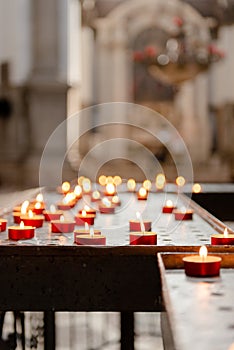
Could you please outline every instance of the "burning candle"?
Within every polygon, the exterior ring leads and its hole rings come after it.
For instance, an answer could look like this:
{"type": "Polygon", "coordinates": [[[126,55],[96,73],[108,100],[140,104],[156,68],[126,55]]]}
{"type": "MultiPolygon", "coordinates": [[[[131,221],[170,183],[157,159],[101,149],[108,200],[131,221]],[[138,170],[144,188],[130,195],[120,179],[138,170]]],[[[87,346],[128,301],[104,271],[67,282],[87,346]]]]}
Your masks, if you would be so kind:
{"type": "Polygon", "coordinates": [[[0,232],[2,232],[6,230],[7,222],[7,220],[2,218],[0,218],[0,232]]]}
{"type": "Polygon", "coordinates": [[[136,212],[136,214],[137,220],[130,220],[129,223],[129,230],[132,231],[140,231],[140,230],[145,232],[146,231],[151,231],[151,226],[152,222],[149,220],[145,220],[143,221],[142,217],[140,213],[141,212],[136,212]]]}
{"type": "Polygon", "coordinates": [[[63,215],[63,211],[59,210],[56,210],[56,207],[54,205],[50,205],[50,210],[44,210],[43,213],[44,216],[46,221],[57,220],[59,220],[61,215],[63,215]]]}
{"type": "Polygon", "coordinates": [[[82,196],[82,187],[80,185],[76,185],[78,186],[75,186],[74,193],[76,197],[77,200],[81,198],[82,196]]]}
{"type": "Polygon", "coordinates": [[[24,222],[21,222],[19,226],[9,226],[8,229],[8,238],[12,240],[19,240],[30,239],[34,237],[35,229],[34,227],[30,226],[26,226],[25,227],[24,222]]]}
{"type": "Polygon", "coordinates": [[[83,210],[84,212],[85,210],[86,214],[92,214],[96,216],[96,210],[92,208],[90,208],[87,204],[86,206],[85,204],[84,209],[79,210],[79,212],[77,213],[82,214],[83,210]]]}
{"type": "Polygon", "coordinates": [[[96,190],[96,191],[93,192],[91,197],[91,201],[94,202],[96,202],[100,200],[100,192],[96,190]]]}
{"type": "Polygon", "coordinates": [[[186,257],[183,258],[183,259],[185,270],[186,275],[196,277],[208,277],[215,276],[219,275],[220,271],[220,266],[221,258],[216,256],[210,256],[206,255],[208,254],[206,246],[202,246],[199,251],[199,255],[193,255],[186,257]]]}
{"type": "Polygon", "coordinates": [[[107,198],[105,196],[99,204],[99,209],[100,213],[109,214],[113,214],[115,211],[115,205],[112,204],[111,201],[107,198]]]}
{"type": "Polygon", "coordinates": [[[37,215],[38,215],[42,214],[45,208],[43,204],[40,202],[36,202],[35,206],[32,208],[32,211],[37,215]]]}
{"type": "Polygon", "coordinates": [[[94,225],[94,221],[96,216],[96,214],[89,214],[84,210],[82,210],[82,212],[75,216],[75,219],[76,225],[80,226],[84,226],[85,224],[85,222],[90,225],[94,225]]]}
{"type": "Polygon", "coordinates": [[[179,209],[181,210],[177,209],[173,210],[173,212],[175,216],[175,220],[185,221],[186,220],[192,220],[193,218],[193,210],[184,208],[179,209]]]}
{"type": "Polygon", "coordinates": [[[64,216],[62,215],[61,215],[59,220],[51,220],[51,232],[56,233],[69,233],[74,231],[75,225],[75,221],[71,220],[65,220],[64,216]]]}
{"type": "Polygon", "coordinates": [[[162,191],[164,189],[166,182],[166,180],[165,175],[160,173],[160,175],[159,173],[156,177],[155,184],[156,188],[158,191],[162,191]]]}
{"type": "MultiPolygon", "coordinates": [[[[87,235],[91,234],[90,233],[90,229],[89,225],[85,222],[85,225],[83,229],[75,230],[74,233],[74,241],[76,244],[76,236],[87,235]]],[[[94,233],[94,235],[101,235],[101,231],[100,230],[96,230],[95,228],[94,233]]]]}
{"type": "Polygon", "coordinates": [[[59,210],[70,210],[72,208],[76,205],[76,195],[72,192],[69,193],[68,192],[64,198],[63,198],[62,202],[57,203],[57,206],[59,210]]]}
{"type": "MultiPolygon", "coordinates": [[[[29,205],[29,201],[24,201],[22,205],[19,208],[19,210],[20,211],[14,211],[13,214],[14,223],[20,224],[21,220],[21,218],[20,220],[21,215],[26,215],[26,214],[28,211],[29,205]]],[[[18,208],[15,207],[14,210],[18,208]]]]}
{"type": "Polygon", "coordinates": [[[84,178],[82,182],[82,186],[84,194],[90,194],[90,193],[92,189],[92,185],[90,179],[86,178],[84,178]]]}
{"type": "Polygon", "coordinates": [[[134,192],[136,188],[136,181],[134,179],[130,178],[127,182],[127,187],[129,192],[134,192]]]}
{"type": "Polygon", "coordinates": [[[44,216],[42,215],[34,215],[32,211],[30,209],[28,213],[29,214],[21,215],[20,218],[22,222],[23,220],[24,225],[27,226],[32,226],[38,228],[43,226],[44,218],[44,216]]]}
{"type": "Polygon", "coordinates": [[[224,234],[217,234],[211,235],[211,244],[214,245],[234,245],[234,234],[229,234],[227,229],[226,227],[223,233],[224,234]]]}
{"type": "Polygon", "coordinates": [[[67,181],[66,181],[62,183],[61,189],[63,194],[67,194],[70,190],[70,186],[71,187],[69,182],[67,181]]]}
{"type": "Polygon", "coordinates": [[[106,237],[103,235],[99,234],[95,234],[95,231],[91,227],[90,230],[89,234],[84,234],[78,235],[80,234],[75,235],[75,240],[74,242],[78,245],[106,245],[106,237]]]}
{"type": "Polygon", "coordinates": [[[163,206],[162,211],[164,213],[172,213],[175,208],[176,208],[171,200],[167,200],[166,203],[166,204],[167,205],[163,206]]]}
{"type": "Polygon", "coordinates": [[[146,179],[147,180],[144,180],[143,184],[143,188],[145,188],[148,193],[151,189],[152,185],[152,184],[150,180],[146,179]]]}
{"type": "Polygon", "coordinates": [[[138,192],[137,195],[138,200],[147,200],[148,194],[147,190],[143,187],[141,187],[138,192]]]}
{"type": "Polygon", "coordinates": [[[112,183],[108,183],[106,186],[105,191],[105,195],[108,196],[112,196],[116,195],[116,186],[112,183]]]}
{"type": "Polygon", "coordinates": [[[121,204],[121,202],[118,196],[116,195],[112,197],[111,202],[112,204],[116,206],[120,206],[121,204]]]}
{"type": "Polygon", "coordinates": [[[139,220],[140,226],[140,232],[138,229],[138,232],[133,232],[129,234],[130,244],[131,245],[156,245],[157,243],[157,234],[154,232],[146,232],[145,225],[145,223],[144,223],[140,213],[138,212],[137,211],[137,216],[139,220]]]}

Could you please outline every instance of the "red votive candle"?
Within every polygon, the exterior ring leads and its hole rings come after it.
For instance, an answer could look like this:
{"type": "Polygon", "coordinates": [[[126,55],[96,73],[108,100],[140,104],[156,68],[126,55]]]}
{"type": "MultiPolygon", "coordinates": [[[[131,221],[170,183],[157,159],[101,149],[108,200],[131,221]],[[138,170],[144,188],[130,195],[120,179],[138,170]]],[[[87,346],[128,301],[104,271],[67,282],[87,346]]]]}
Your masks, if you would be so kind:
{"type": "Polygon", "coordinates": [[[171,200],[167,200],[166,203],[166,204],[167,205],[163,206],[162,211],[164,213],[172,213],[175,208],[176,208],[171,200]]]}
{"type": "Polygon", "coordinates": [[[0,218],[0,232],[2,232],[6,230],[7,222],[7,220],[5,219],[0,218]]]}
{"type": "Polygon", "coordinates": [[[63,216],[63,211],[61,210],[49,211],[51,210],[44,210],[43,213],[44,216],[46,221],[57,220],[59,220],[61,216],[62,214],[63,216]]]}
{"type": "Polygon", "coordinates": [[[89,214],[85,213],[85,215],[83,212],[75,216],[75,219],[76,225],[81,226],[85,225],[86,222],[89,225],[94,225],[94,222],[96,214],[89,214]]]}
{"type": "Polygon", "coordinates": [[[138,192],[137,195],[138,200],[147,200],[148,196],[148,191],[143,187],[141,187],[138,192]]]}
{"type": "Polygon", "coordinates": [[[192,220],[193,218],[193,210],[190,209],[186,210],[182,210],[177,209],[173,210],[173,211],[175,219],[176,220],[181,221],[192,220]]]}
{"type": "MultiPolygon", "coordinates": [[[[140,220],[130,220],[129,223],[129,230],[132,231],[136,231],[136,232],[141,230],[141,224],[140,220]]],[[[152,222],[148,220],[143,220],[144,225],[145,229],[145,231],[151,231],[151,226],[152,222]]]]}
{"type": "Polygon", "coordinates": [[[100,234],[96,235],[76,235],[75,242],[78,245],[90,245],[88,246],[97,245],[106,245],[106,237],[100,234]]]}
{"type": "Polygon", "coordinates": [[[223,234],[215,234],[211,235],[211,244],[214,245],[234,245],[234,234],[229,234],[227,230],[227,228],[226,227],[223,234]]]}
{"type": "Polygon", "coordinates": [[[27,215],[21,215],[20,218],[23,222],[25,226],[30,226],[38,228],[43,226],[44,218],[44,216],[42,215],[35,215],[31,216],[30,214],[25,214],[27,215]]]}
{"type": "Polygon", "coordinates": [[[8,229],[8,238],[12,240],[19,240],[30,239],[34,237],[35,229],[34,227],[30,226],[18,225],[20,226],[9,226],[8,229]]]}
{"type": "MultiPolygon", "coordinates": [[[[79,236],[77,237],[84,235],[89,236],[90,234],[90,230],[88,229],[81,229],[79,230],[75,230],[74,233],[74,243],[76,243],[76,237],[79,236]]],[[[93,230],[95,236],[96,235],[101,235],[101,231],[99,230],[93,230]]]]}
{"type": "Polygon", "coordinates": [[[154,232],[133,232],[129,234],[130,245],[157,245],[157,234],[154,232]]]}
{"type": "Polygon", "coordinates": [[[88,206],[84,206],[84,209],[79,210],[78,213],[81,214],[85,211],[87,214],[91,214],[96,216],[96,210],[92,208],[91,208],[88,206]]]}
{"type": "Polygon", "coordinates": [[[20,224],[21,221],[20,216],[23,214],[20,212],[13,212],[12,216],[13,215],[14,224],[15,223],[20,224]]]}
{"type": "Polygon", "coordinates": [[[63,220],[59,219],[61,220],[51,220],[51,232],[56,233],[69,233],[74,231],[75,225],[75,221],[67,220],[63,220]]]}
{"type": "Polygon", "coordinates": [[[216,256],[207,256],[207,248],[204,246],[200,248],[200,250],[199,255],[193,255],[186,257],[183,258],[184,266],[186,275],[188,276],[197,277],[207,277],[218,276],[220,272],[220,268],[221,258],[216,256]]]}
{"type": "Polygon", "coordinates": [[[72,209],[76,204],[76,203],[74,200],[73,202],[65,203],[61,202],[57,203],[57,208],[60,210],[66,211],[72,209]]]}

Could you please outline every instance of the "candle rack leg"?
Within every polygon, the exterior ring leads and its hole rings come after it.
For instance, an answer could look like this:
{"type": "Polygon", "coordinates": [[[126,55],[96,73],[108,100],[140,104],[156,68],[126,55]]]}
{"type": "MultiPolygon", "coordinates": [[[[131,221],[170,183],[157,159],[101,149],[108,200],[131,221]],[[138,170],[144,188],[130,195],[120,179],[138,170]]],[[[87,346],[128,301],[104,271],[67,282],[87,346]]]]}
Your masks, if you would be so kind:
{"type": "Polygon", "coordinates": [[[121,316],[120,314],[121,320],[121,350],[134,350],[134,313],[132,312],[121,312],[121,316]]]}

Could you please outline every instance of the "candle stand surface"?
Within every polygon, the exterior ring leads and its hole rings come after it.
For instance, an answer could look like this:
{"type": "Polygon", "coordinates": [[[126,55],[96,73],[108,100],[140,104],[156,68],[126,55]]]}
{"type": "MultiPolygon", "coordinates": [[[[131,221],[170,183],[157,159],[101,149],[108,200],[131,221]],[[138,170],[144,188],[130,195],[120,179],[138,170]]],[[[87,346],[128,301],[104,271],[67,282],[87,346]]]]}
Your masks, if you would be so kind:
{"type": "MultiPolygon", "coordinates": [[[[160,312],[164,310],[160,273],[156,259],[157,252],[197,252],[199,246],[210,243],[210,234],[223,232],[225,225],[193,202],[189,202],[186,196],[169,193],[159,192],[149,193],[147,201],[138,201],[134,194],[120,189],[118,193],[122,203],[120,207],[116,208],[116,213],[108,215],[97,213],[94,228],[100,230],[106,237],[106,247],[75,246],[73,233],[51,234],[48,222],[44,222],[43,227],[36,229],[35,238],[25,241],[8,241],[7,232],[1,232],[0,241],[0,284],[5,287],[0,289],[0,303],[2,311],[16,310],[21,311],[44,311],[46,327],[45,332],[45,348],[51,350],[55,348],[54,328],[54,311],[121,311],[121,350],[133,349],[133,313],[137,311],[160,312]],[[152,220],[152,231],[157,232],[157,246],[129,246],[129,219],[135,216],[137,211],[141,212],[143,216],[152,220]],[[173,214],[162,214],[162,207],[166,199],[171,199],[179,207],[186,205],[194,210],[193,220],[180,222],[176,221],[173,214]]],[[[11,210],[14,206],[27,199],[34,197],[39,190],[36,189],[12,195],[11,205],[4,205],[5,210],[1,212],[8,220],[8,225],[12,225],[13,221],[11,210]]],[[[61,195],[51,191],[43,191],[47,208],[61,200],[61,195]]],[[[80,200],[75,207],[67,213],[73,218],[76,214],[87,202],[90,196],[85,196],[84,200],[80,200]]],[[[213,248],[213,251],[234,252],[234,247],[213,248]]]]}
{"type": "Polygon", "coordinates": [[[211,249],[210,255],[214,255],[222,258],[221,265],[220,276],[214,277],[189,277],[185,275],[182,259],[192,253],[159,253],[158,260],[162,283],[163,298],[166,311],[161,314],[161,323],[164,346],[164,350],[202,350],[200,349],[214,350],[229,349],[234,340],[233,334],[234,322],[233,314],[234,306],[233,292],[234,284],[234,254],[222,253],[211,249]]]}

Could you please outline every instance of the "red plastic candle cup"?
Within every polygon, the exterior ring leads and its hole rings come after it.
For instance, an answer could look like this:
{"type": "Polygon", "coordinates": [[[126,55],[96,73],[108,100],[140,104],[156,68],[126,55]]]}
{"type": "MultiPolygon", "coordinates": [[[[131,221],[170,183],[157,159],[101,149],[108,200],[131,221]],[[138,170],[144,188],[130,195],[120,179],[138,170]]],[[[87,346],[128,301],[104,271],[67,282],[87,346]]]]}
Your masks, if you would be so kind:
{"type": "Polygon", "coordinates": [[[172,201],[171,200],[167,200],[165,206],[163,206],[162,211],[164,213],[172,213],[176,207],[174,206],[172,201]]]}
{"type": "MultiPolygon", "coordinates": [[[[76,237],[79,236],[77,237],[85,235],[87,236],[87,235],[89,236],[90,234],[90,230],[84,229],[78,229],[80,230],[75,230],[74,233],[74,241],[76,244],[76,237]]],[[[101,235],[101,231],[99,230],[95,230],[93,231],[95,236],[97,235],[101,235]]]]}
{"type": "Polygon", "coordinates": [[[78,213],[78,214],[82,214],[83,210],[84,211],[88,214],[91,214],[96,216],[96,210],[87,206],[85,206],[84,209],[79,210],[78,213]]]}
{"type": "Polygon", "coordinates": [[[75,218],[76,225],[80,226],[84,226],[86,222],[89,225],[94,225],[94,222],[96,214],[88,214],[86,213],[85,215],[81,213],[81,214],[76,215],[75,218]]]}
{"type": "Polygon", "coordinates": [[[184,266],[186,275],[188,276],[197,277],[207,277],[218,276],[220,272],[220,268],[221,258],[216,256],[208,256],[206,247],[204,246],[205,247],[201,247],[199,255],[194,255],[186,257],[183,258],[184,266]],[[201,254],[202,249],[206,250],[206,254],[201,254]]]}
{"type": "Polygon", "coordinates": [[[13,219],[14,223],[19,224],[20,224],[21,221],[20,216],[22,215],[21,212],[13,212],[13,219]]]}
{"type": "Polygon", "coordinates": [[[12,240],[24,240],[34,238],[35,228],[31,226],[26,226],[20,225],[18,226],[9,226],[8,229],[8,238],[12,240]]]}
{"type": "Polygon", "coordinates": [[[76,235],[75,242],[78,245],[86,245],[91,246],[102,245],[100,246],[106,245],[106,237],[102,235],[98,234],[99,235],[76,235]]]}
{"type": "Polygon", "coordinates": [[[226,228],[225,229],[223,234],[215,234],[211,235],[211,244],[214,245],[234,245],[234,234],[229,234],[226,228]]]}
{"type": "Polygon", "coordinates": [[[63,215],[63,211],[59,210],[52,211],[48,210],[44,210],[43,213],[44,216],[46,221],[57,220],[59,220],[62,215],[63,215]]]}
{"type": "Polygon", "coordinates": [[[107,183],[104,193],[105,196],[115,196],[116,194],[116,186],[114,184],[110,183],[108,185],[107,183]]]}
{"type": "Polygon", "coordinates": [[[129,234],[130,245],[157,245],[157,234],[154,232],[133,232],[129,234]]]}
{"type": "Polygon", "coordinates": [[[32,217],[31,217],[28,215],[21,215],[20,217],[21,221],[23,221],[25,226],[31,226],[37,228],[42,227],[43,225],[44,220],[44,216],[42,215],[35,215],[32,217]]]}
{"type": "Polygon", "coordinates": [[[188,210],[185,211],[183,210],[184,211],[176,209],[173,211],[175,218],[175,220],[181,221],[192,220],[193,218],[193,210],[188,209],[188,210]]]}
{"type": "Polygon", "coordinates": [[[100,192],[98,191],[94,191],[91,196],[91,202],[96,202],[100,200],[100,192]]]}
{"type": "Polygon", "coordinates": [[[138,192],[137,195],[138,200],[147,200],[148,196],[148,191],[143,187],[141,187],[138,192]]]}
{"type": "Polygon", "coordinates": [[[0,232],[2,232],[6,230],[7,222],[7,220],[5,219],[1,219],[0,217],[0,232]]]}
{"type": "Polygon", "coordinates": [[[111,214],[115,213],[115,208],[116,206],[111,204],[110,206],[106,206],[102,204],[99,204],[99,209],[100,213],[105,214],[111,214]]]}
{"type": "Polygon", "coordinates": [[[51,232],[56,233],[70,233],[74,231],[75,225],[75,221],[65,220],[51,220],[51,232]]]}
{"type": "MultiPolygon", "coordinates": [[[[141,225],[140,220],[130,220],[129,223],[129,229],[130,231],[134,231],[138,232],[141,231],[141,225]]],[[[143,220],[144,225],[145,229],[145,231],[151,231],[151,226],[152,222],[148,220],[143,220]]]]}

